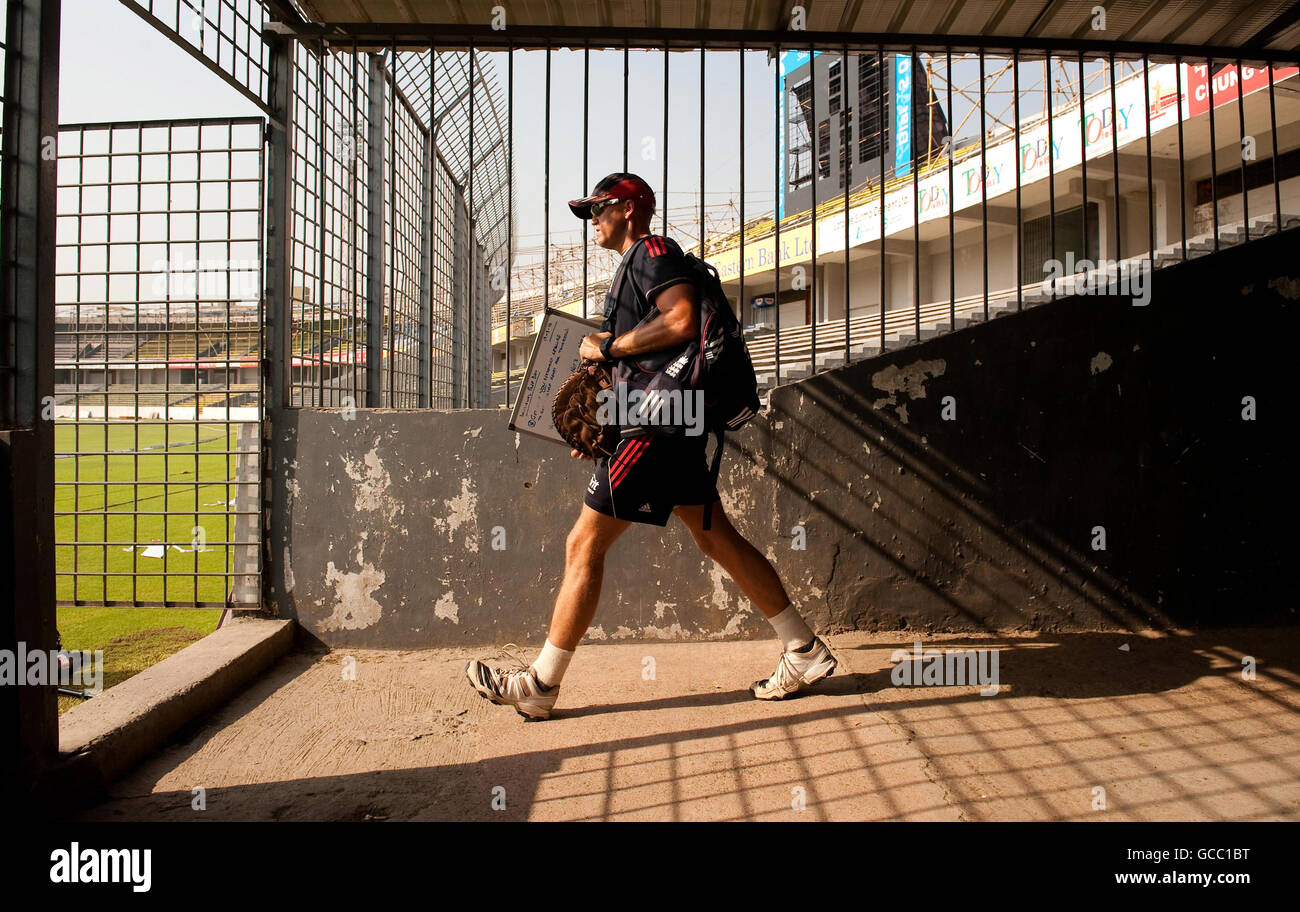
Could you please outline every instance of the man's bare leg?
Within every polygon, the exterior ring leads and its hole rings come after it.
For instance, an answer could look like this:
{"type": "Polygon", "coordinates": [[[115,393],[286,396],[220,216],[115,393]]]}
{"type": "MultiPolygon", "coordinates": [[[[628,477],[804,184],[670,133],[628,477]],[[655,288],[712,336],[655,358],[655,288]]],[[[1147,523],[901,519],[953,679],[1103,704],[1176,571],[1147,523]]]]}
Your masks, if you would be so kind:
{"type": "Polygon", "coordinates": [[[566,541],[566,564],[564,578],[554,607],[549,635],[538,657],[528,670],[501,672],[478,660],[471,660],[465,669],[469,683],[484,697],[495,703],[513,706],[520,714],[531,719],[548,719],[558,696],[558,688],[573,652],[593,619],[600,593],[605,553],[631,522],[599,513],[585,504],[566,541]]]}
{"type": "Polygon", "coordinates": [[[805,686],[814,684],[832,673],[838,663],[829,649],[813,632],[789,598],[775,570],[767,559],[731,525],[719,502],[712,505],[711,527],[707,532],[703,528],[704,505],[682,505],[674,511],[688,528],[701,551],[720,565],[771,623],[785,650],[774,673],[766,679],[755,681],[750,688],[755,697],[761,699],[782,699],[805,686]]]}
{"type": "Polygon", "coordinates": [[[600,594],[606,552],[632,522],[602,514],[585,504],[566,541],[566,564],[564,578],[555,602],[548,638],[549,642],[563,650],[574,650],[593,620],[600,594]]]}
{"type": "Polygon", "coordinates": [[[791,603],[788,595],[772,564],[729,523],[720,501],[713,504],[710,531],[703,530],[704,505],[680,505],[673,511],[688,528],[701,551],[720,565],[750,600],[769,620],[780,613],[791,603]]]}

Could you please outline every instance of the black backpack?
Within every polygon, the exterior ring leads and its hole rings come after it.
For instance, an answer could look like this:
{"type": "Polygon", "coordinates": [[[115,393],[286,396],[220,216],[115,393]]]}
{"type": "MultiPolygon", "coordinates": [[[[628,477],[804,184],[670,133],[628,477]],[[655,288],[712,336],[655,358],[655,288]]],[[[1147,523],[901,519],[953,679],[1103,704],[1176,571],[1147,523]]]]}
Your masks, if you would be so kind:
{"type": "MultiPolygon", "coordinates": [[[[725,433],[739,429],[752,420],[760,409],[757,380],[741,327],[723,291],[716,268],[692,254],[683,251],[683,259],[691,274],[700,310],[698,336],[675,348],[619,360],[613,370],[614,380],[643,390],[647,397],[672,391],[703,390],[705,430],[717,438],[710,471],[715,486],[719,473],[725,433]]],[[[681,426],[645,424],[623,430],[624,436],[652,433],[679,435],[685,432],[681,426]]],[[[661,314],[658,308],[646,302],[633,277],[633,286],[647,310],[638,327],[654,320],[661,314]]],[[[711,529],[711,503],[705,509],[703,529],[711,529]]],[[[611,313],[605,330],[613,329],[611,313]]]]}

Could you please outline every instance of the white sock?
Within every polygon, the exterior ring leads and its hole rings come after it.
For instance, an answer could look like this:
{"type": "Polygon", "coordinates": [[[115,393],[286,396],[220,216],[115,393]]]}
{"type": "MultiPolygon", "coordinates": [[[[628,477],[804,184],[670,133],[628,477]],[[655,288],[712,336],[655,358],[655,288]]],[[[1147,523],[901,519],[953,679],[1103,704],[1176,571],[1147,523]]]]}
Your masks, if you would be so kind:
{"type": "Polygon", "coordinates": [[[532,665],[533,670],[542,684],[548,688],[558,686],[574,654],[574,650],[564,650],[557,647],[547,639],[538,657],[532,665]]]}
{"type": "Polygon", "coordinates": [[[790,604],[775,616],[768,619],[778,637],[783,643],[787,651],[792,651],[807,644],[814,639],[815,635],[794,606],[790,604]]]}

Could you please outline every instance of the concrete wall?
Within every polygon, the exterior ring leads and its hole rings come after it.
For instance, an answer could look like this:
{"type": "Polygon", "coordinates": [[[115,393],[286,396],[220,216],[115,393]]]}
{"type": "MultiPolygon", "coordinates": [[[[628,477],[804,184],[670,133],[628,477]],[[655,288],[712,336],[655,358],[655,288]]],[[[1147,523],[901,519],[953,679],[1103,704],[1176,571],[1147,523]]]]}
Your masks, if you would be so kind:
{"type": "MultiPolygon", "coordinates": [[[[1077,628],[1265,623],[1294,619],[1297,587],[1289,566],[1297,497],[1286,450],[1300,285],[1300,237],[1292,233],[1158,272],[1151,305],[1135,308],[1127,298],[1077,297],[1008,316],[776,390],[762,419],[729,441],[720,488],[732,521],[774,562],[796,602],[819,628],[1077,628]],[[1254,397],[1258,418],[1243,421],[1243,397],[1254,397]]],[[[556,445],[507,432],[502,411],[424,412],[359,411],[351,421],[338,412],[305,409],[275,415],[285,456],[274,472],[288,487],[286,512],[275,518],[269,545],[275,606],[328,644],[399,647],[513,641],[540,644],[563,568],[564,542],[591,471],[556,445]],[[494,528],[506,547],[493,550],[494,528]]],[[[615,545],[591,639],[766,637],[769,628],[722,572],[697,553],[675,519],[666,530],[636,525],[615,545]]]]}

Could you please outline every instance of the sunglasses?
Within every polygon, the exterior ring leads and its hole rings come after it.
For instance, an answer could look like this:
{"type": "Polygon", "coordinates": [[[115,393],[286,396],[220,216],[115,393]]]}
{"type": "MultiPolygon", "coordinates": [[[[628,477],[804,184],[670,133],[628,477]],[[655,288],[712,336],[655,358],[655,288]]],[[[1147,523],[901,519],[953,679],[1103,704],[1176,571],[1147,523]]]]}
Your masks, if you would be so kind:
{"type": "Polygon", "coordinates": [[[591,216],[595,218],[599,217],[602,213],[611,207],[625,201],[617,199],[611,199],[592,203],[590,207],[591,216]]]}

